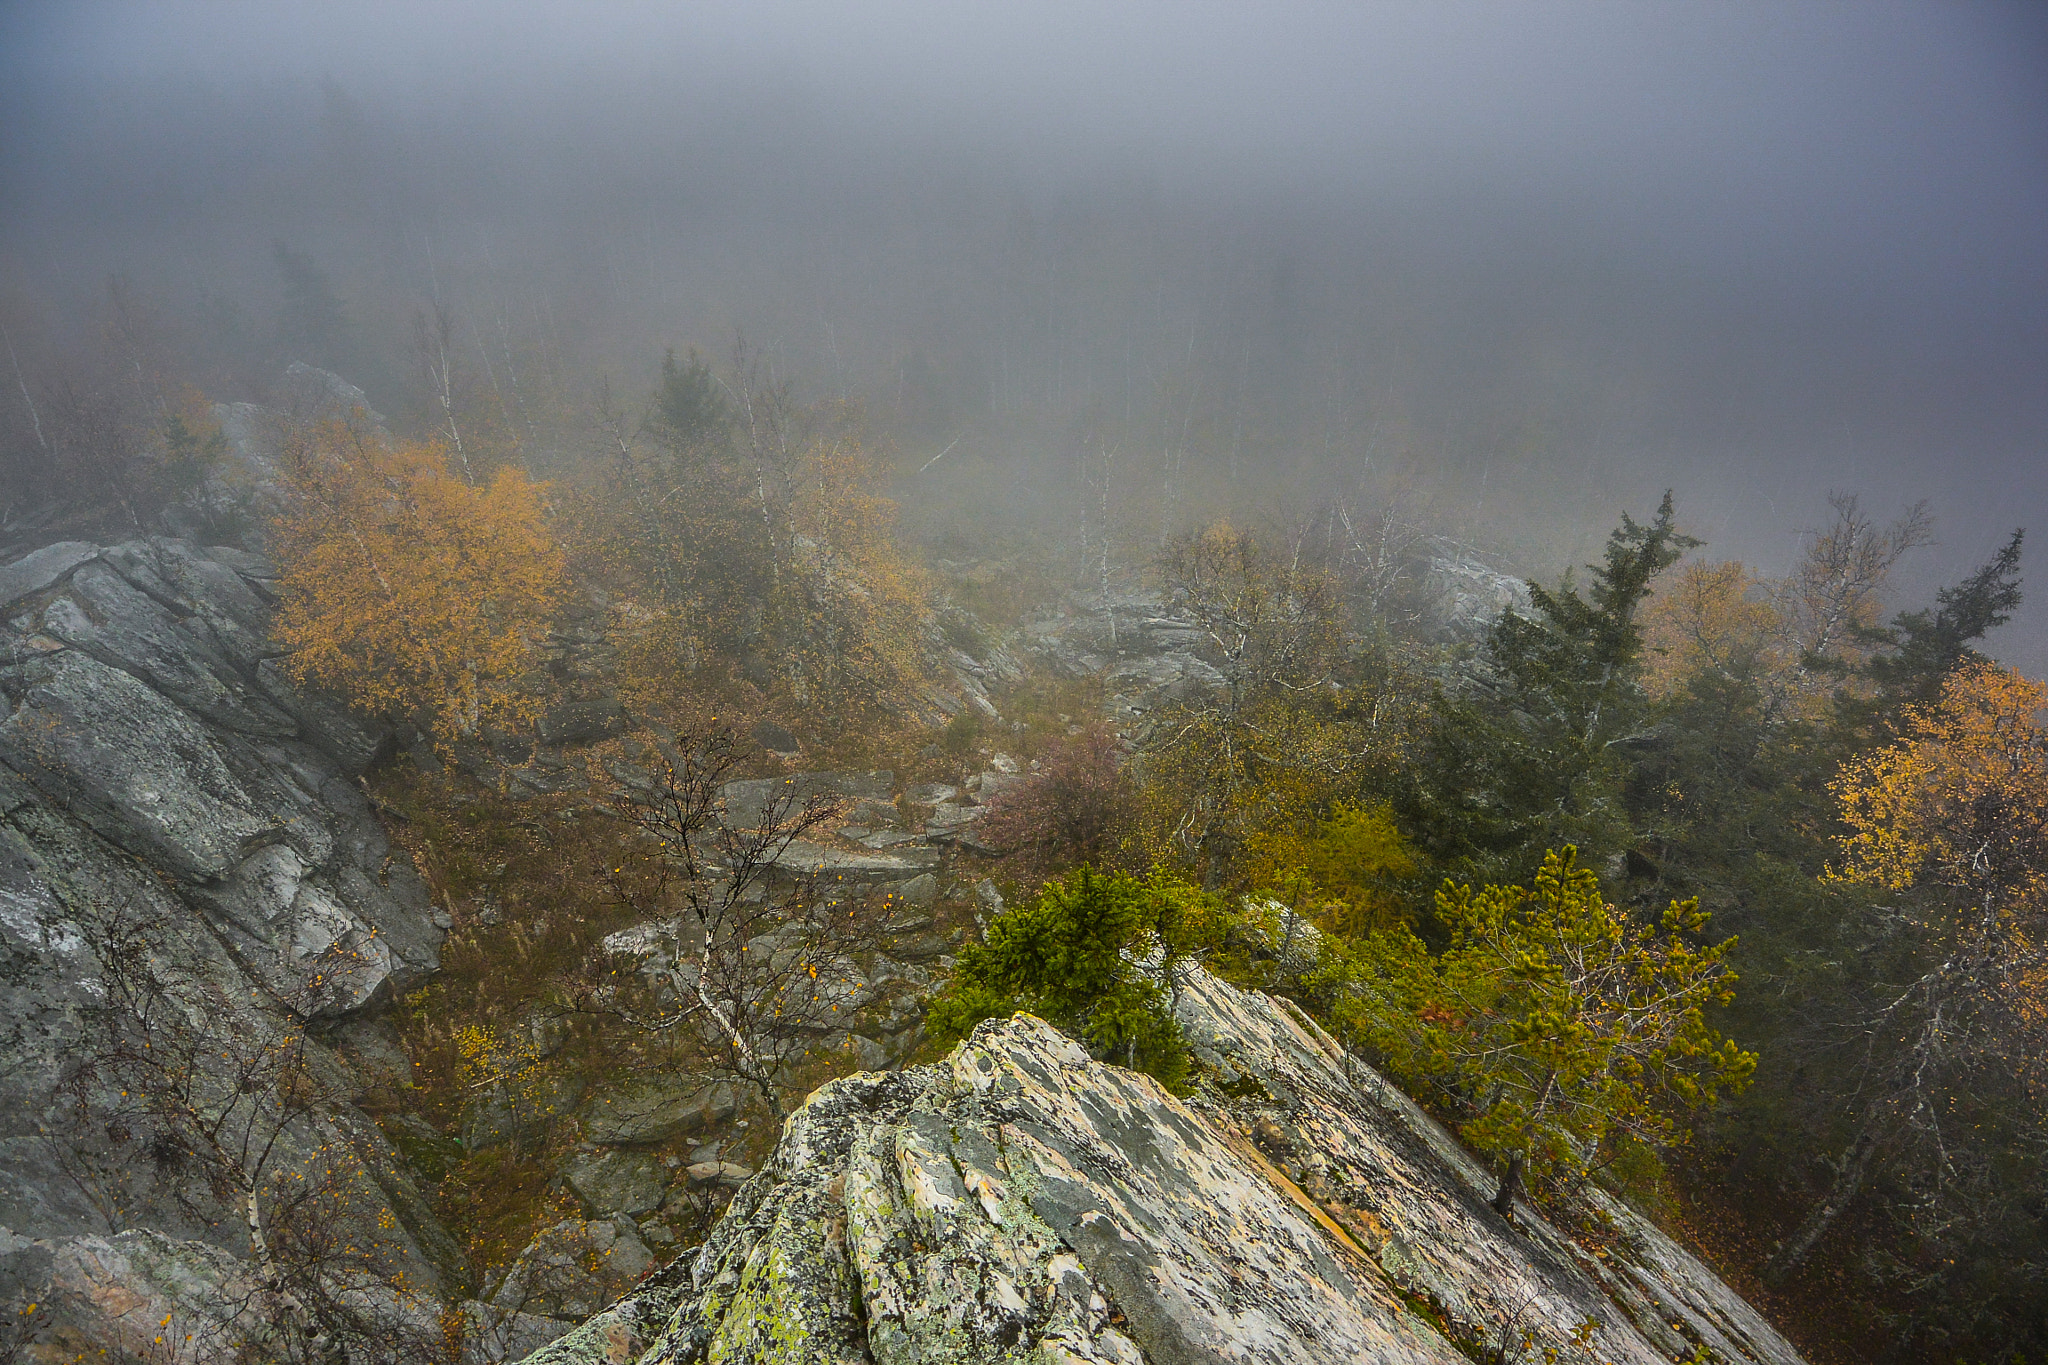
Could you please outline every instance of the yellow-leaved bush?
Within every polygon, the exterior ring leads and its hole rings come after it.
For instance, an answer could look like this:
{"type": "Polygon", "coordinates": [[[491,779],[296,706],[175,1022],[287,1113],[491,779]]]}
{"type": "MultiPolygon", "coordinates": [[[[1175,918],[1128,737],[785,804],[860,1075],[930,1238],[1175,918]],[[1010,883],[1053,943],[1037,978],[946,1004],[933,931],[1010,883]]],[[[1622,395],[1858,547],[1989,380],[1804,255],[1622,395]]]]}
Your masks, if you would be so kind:
{"type": "Polygon", "coordinates": [[[1444,884],[1435,897],[1437,915],[1453,934],[1449,949],[1435,956],[1402,925],[1350,945],[1334,945],[1309,985],[1332,1001],[1330,1015],[1342,1034],[1375,1050],[1400,1075],[1459,1114],[1464,1138],[1509,1163],[1502,1201],[1525,1169],[1538,1176],[1571,1175],[1596,1162],[1616,1139],[1660,1146],[1683,1140],[1685,1115],[1748,1083],[1757,1059],[1707,1025],[1704,1010],[1731,1000],[1735,977],[1724,961],[1735,940],[1702,941],[1707,917],[1694,901],[1672,902],[1655,925],[1637,923],[1603,898],[1596,877],[1568,847],[1548,852],[1531,888],[1444,884]]]}
{"type": "Polygon", "coordinates": [[[285,502],[273,539],[284,600],[273,631],[290,654],[284,665],[295,682],[334,689],[360,712],[410,717],[442,743],[477,735],[486,724],[513,726],[533,719],[541,698],[518,683],[566,588],[562,555],[546,529],[541,487],[507,465],[475,487],[452,475],[439,444],[387,443],[358,426],[330,421],[295,437],[280,464],[285,502]]]}

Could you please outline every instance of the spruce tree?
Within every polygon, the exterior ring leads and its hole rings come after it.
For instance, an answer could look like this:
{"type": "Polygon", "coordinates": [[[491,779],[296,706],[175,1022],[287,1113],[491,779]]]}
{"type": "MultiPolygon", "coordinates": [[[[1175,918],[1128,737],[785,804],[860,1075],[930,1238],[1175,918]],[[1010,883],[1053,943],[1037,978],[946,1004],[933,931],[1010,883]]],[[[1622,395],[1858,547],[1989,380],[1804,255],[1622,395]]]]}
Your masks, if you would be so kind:
{"type": "Polygon", "coordinates": [[[1624,515],[1583,595],[1568,576],[1554,589],[1531,584],[1531,611],[1505,613],[1492,625],[1473,668],[1439,698],[1430,747],[1407,813],[1426,846],[1443,865],[1482,874],[1524,866],[1548,848],[1575,845],[1591,857],[1603,857],[1628,846],[1632,829],[1620,794],[1633,764],[1631,753],[1653,742],[1642,678],[1643,637],[1637,616],[1657,576],[1697,541],[1677,531],[1669,492],[1648,525],[1624,515]]]}

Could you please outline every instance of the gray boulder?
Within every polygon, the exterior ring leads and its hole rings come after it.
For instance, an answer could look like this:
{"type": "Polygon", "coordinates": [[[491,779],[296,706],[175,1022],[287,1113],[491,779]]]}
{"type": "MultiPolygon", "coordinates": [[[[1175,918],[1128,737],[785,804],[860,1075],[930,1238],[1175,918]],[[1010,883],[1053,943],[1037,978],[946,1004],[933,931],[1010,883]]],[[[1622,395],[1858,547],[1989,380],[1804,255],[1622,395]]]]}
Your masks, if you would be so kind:
{"type": "MultiPolygon", "coordinates": [[[[938,880],[934,874],[926,872],[903,883],[896,890],[896,896],[905,905],[928,911],[936,902],[940,890],[938,880]]],[[[925,916],[925,922],[929,924],[929,916],[925,916]]]]}
{"type": "Polygon", "coordinates": [[[291,416],[298,421],[361,420],[380,427],[386,418],[372,408],[363,390],[335,373],[298,361],[293,361],[286,368],[280,388],[280,396],[288,406],[291,416]]]}
{"type": "MultiPolygon", "coordinates": [[[[145,929],[151,979],[204,1005],[187,1016],[197,1039],[245,1040],[268,1023],[236,1002],[278,997],[321,1026],[307,1035],[315,1107],[282,1126],[268,1171],[330,1185],[344,1214],[341,1238],[424,1293],[437,1293],[468,1273],[406,1163],[353,1103],[408,1070],[353,1021],[435,969],[442,935],[411,862],[393,848],[353,778],[382,742],[282,679],[270,641],[270,567],[257,553],[150,536],[116,545],[55,544],[0,567],[0,587],[12,613],[0,627],[0,1084],[0,1220],[20,1255],[68,1284],[54,1329],[94,1351],[121,1354],[135,1311],[183,1316],[201,1301],[231,1301],[247,1278],[245,1222],[191,1171],[156,1164],[106,1123],[121,1097],[79,1064],[98,1046],[89,1026],[106,993],[93,936],[116,914],[145,929]],[[84,1121],[62,1087],[81,1075],[84,1121]]],[[[409,1307],[363,1301],[399,1325],[409,1307]]]]}
{"type": "Polygon", "coordinates": [[[463,1344],[460,1365],[499,1365],[503,1362],[517,1360],[557,1340],[572,1330],[573,1324],[560,1319],[501,1307],[479,1300],[470,1300],[462,1305],[463,1344]]]}
{"type": "Polygon", "coordinates": [[[104,564],[89,564],[74,573],[68,592],[43,609],[43,632],[137,678],[196,716],[240,733],[269,738],[294,737],[298,724],[260,695],[252,696],[209,632],[176,619],[161,603],[134,587],[104,564]]]}
{"type": "Polygon", "coordinates": [[[623,733],[628,723],[627,713],[615,697],[565,701],[550,709],[539,719],[538,732],[543,741],[551,745],[586,744],[623,733]]]}
{"type": "Polygon", "coordinates": [[[1626,1365],[1662,1365],[1704,1343],[1718,1360],[1797,1365],[1797,1352],[1708,1270],[1626,1209],[1617,1216],[1624,1252],[1599,1263],[1534,1216],[1512,1229],[1485,1206],[1491,1180],[1454,1142],[1292,1007],[1197,974],[1182,991],[1179,1014],[1214,1083],[1191,1101],[1168,1094],[1147,1077],[1093,1061],[1072,1041],[1030,1015],[986,1023],[938,1065],[831,1081],[788,1119],[772,1159],[740,1189],[703,1248],[669,1266],[604,1314],[529,1359],[535,1365],[759,1359],[903,1362],[962,1359],[1347,1365],[1358,1360],[1459,1365],[1509,1321],[1534,1349],[1572,1353],[1583,1330],[1593,1357],[1626,1365]],[[1290,1135],[1266,1154],[1255,1139],[1284,1126],[1290,1135]]]}
{"type": "Polygon", "coordinates": [[[521,1252],[489,1301],[495,1309],[562,1319],[576,1319],[595,1312],[636,1282],[654,1263],[654,1256],[631,1221],[607,1218],[587,1221],[567,1220],[547,1228],[521,1252]]]}
{"type": "Polygon", "coordinates": [[[1504,612],[1526,613],[1532,608],[1527,581],[1500,572],[1462,550],[1448,549],[1430,556],[1421,579],[1425,595],[1422,625],[1427,636],[1448,643],[1464,643],[1478,641],[1504,612]]]}
{"type": "Polygon", "coordinates": [[[608,1149],[574,1154],[563,1166],[563,1178],[593,1215],[625,1214],[636,1218],[659,1208],[669,1180],[659,1160],[651,1153],[627,1149],[608,1149]]]}
{"type": "Polygon", "coordinates": [[[788,798],[788,813],[795,813],[810,797],[837,798],[849,809],[859,800],[888,801],[895,779],[888,769],[862,773],[811,772],[780,778],[744,779],[727,783],[720,789],[727,821],[737,827],[754,828],[760,823],[771,803],[788,798]]]}
{"type": "Polygon", "coordinates": [[[510,1142],[532,1147],[544,1143],[555,1118],[572,1112],[585,1091],[580,1078],[549,1072],[510,1087],[496,1086],[480,1095],[464,1113],[463,1144],[468,1151],[480,1151],[510,1142]]]}
{"type": "Polygon", "coordinates": [[[7,610],[25,598],[44,591],[81,565],[100,555],[99,547],[84,541],[67,541],[46,546],[0,568],[0,612],[7,610]]]}
{"type": "Polygon", "coordinates": [[[753,1175],[752,1169],[734,1162],[718,1160],[707,1160],[690,1164],[685,1170],[686,1179],[692,1186],[714,1185],[736,1189],[753,1175]]]}
{"type": "Polygon", "coordinates": [[[201,721],[144,681],[81,652],[67,651],[33,662],[17,674],[16,710],[0,724],[0,759],[120,849],[166,867],[172,874],[200,882],[217,878],[278,832],[278,827],[228,768],[215,737],[201,721]]]}
{"type": "Polygon", "coordinates": [[[937,856],[930,850],[907,846],[901,847],[894,852],[853,852],[825,847],[806,840],[794,839],[776,853],[771,866],[790,878],[815,879],[823,883],[841,882],[862,884],[908,880],[936,863],[937,856]]]}
{"type": "Polygon", "coordinates": [[[688,1078],[642,1077],[599,1090],[578,1113],[586,1141],[608,1145],[658,1144],[726,1123],[737,1110],[731,1087],[688,1078]]]}

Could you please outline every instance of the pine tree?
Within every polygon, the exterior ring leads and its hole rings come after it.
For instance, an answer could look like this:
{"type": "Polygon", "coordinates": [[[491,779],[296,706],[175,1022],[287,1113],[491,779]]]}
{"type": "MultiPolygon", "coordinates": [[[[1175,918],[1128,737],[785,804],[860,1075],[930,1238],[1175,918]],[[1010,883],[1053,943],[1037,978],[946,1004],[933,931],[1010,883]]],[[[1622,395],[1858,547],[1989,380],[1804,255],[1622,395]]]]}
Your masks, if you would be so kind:
{"type": "Polygon", "coordinates": [[[1660,1147],[1682,1139],[1684,1116],[1748,1082],[1757,1060],[1707,1025],[1702,1010],[1731,1000],[1735,978],[1724,961],[1735,942],[1697,943],[1707,921],[1696,901],[1672,902],[1654,927],[1639,927],[1601,896],[1597,878],[1568,848],[1547,853],[1533,888],[1444,884],[1436,896],[1437,913],[1454,935],[1449,949],[1436,957],[1403,928],[1376,935],[1356,952],[1331,954],[1314,984],[1335,998],[1334,1017],[1342,1030],[1381,1053],[1410,1082],[1433,1091],[1465,1118],[1460,1131],[1473,1146],[1501,1157],[1503,1174],[1493,1207],[1509,1217],[1524,1177],[1580,1174],[1621,1138],[1660,1147]]]}
{"type": "Polygon", "coordinates": [[[1499,872],[1544,848],[1571,844],[1596,857],[1627,847],[1632,830],[1620,793],[1631,767],[1629,752],[1649,742],[1640,614],[1657,576],[1697,541],[1677,531],[1669,492],[1647,526],[1624,514],[1583,596],[1568,577],[1553,590],[1531,584],[1532,614],[1506,612],[1492,625],[1476,666],[1456,691],[1441,697],[1427,762],[1407,814],[1428,849],[1443,863],[1499,872]]]}
{"type": "Polygon", "coordinates": [[[1972,646],[1993,629],[2007,622],[2021,600],[2020,557],[2024,531],[2017,528],[1995,556],[1958,585],[1938,591],[1936,607],[1898,614],[1890,626],[1865,632],[1867,639],[1884,649],[1863,668],[1864,675],[1878,687],[1881,702],[1891,711],[1906,705],[1925,705],[1937,700],[1949,675],[1963,665],[1984,659],[1972,646]]]}
{"type": "Polygon", "coordinates": [[[273,256],[283,280],[284,295],[278,323],[279,339],[290,358],[332,371],[348,367],[354,330],[330,281],[310,253],[295,251],[280,240],[273,245],[273,256]]]}
{"type": "Polygon", "coordinates": [[[1169,1004],[1179,974],[1220,927],[1220,901],[1166,875],[1140,879],[1083,868],[1045,886],[1034,899],[999,916],[989,927],[984,943],[964,947],[949,985],[932,1003],[926,1027],[937,1042],[962,1037],[982,1020],[1028,1010],[1078,1038],[1099,1058],[1145,1071],[1171,1088],[1185,1080],[1191,1060],[1169,1004]]]}

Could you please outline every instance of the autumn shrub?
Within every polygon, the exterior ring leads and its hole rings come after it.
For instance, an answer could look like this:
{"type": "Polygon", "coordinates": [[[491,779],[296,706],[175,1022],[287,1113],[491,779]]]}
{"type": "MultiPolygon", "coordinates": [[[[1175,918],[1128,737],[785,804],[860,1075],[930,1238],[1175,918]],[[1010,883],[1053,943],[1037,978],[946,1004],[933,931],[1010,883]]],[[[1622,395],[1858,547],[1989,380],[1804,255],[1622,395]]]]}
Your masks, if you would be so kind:
{"type": "Polygon", "coordinates": [[[1355,937],[1408,921],[1404,900],[1405,883],[1418,873],[1416,853],[1397,825],[1390,804],[1383,802],[1360,804],[1339,801],[1306,837],[1289,830],[1267,833],[1250,841],[1255,882],[1276,888],[1313,887],[1312,895],[1283,897],[1327,932],[1355,937]]]}
{"type": "Polygon", "coordinates": [[[940,745],[947,754],[956,758],[964,758],[974,750],[981,734],[981,717],[972,707],[961,707],[941,730],[940,745]]]}
{"type": "Polygon", "coordinates": [[[274,540],[284,600],[273,629],[290,653],[284,667],[296,682],[335,689],[358,711],[412,718],[443,744],[478,735],[487,724],[512,726],[531,720],[542,700],[520,680],[534,662],[535,645],[566,590],[562,559],[544,524],[540,488],[515,469],[503,465],[479,487],[452,476],[438,445],[386,444],[358,427],[330,421],[293,440],[282,463],[284,502],[274,540]]]}
{"type": "Polygon", "coordinates": [[[1123,854],[1131,789],[1121,769],[1118,739],[1108,726],[1099,724],[1051,744],[1039,761],[1039,769],[1020,783],[992,797],[977,827],[981,839],[1002,854],[1006,870],[1021,880],[1031,880],[1058,870],[1089,863],[1099,867],[1115,864],[1123,854]]]}
{"type": "Polygon", "coordinates": [[[1296,821],[1332,795],[1332,787],[1358,768],[1365,748],[1354,726],[1342,722],[1327,703],[1342,663],[1341,607],[1332,578],[1276,553],[1253,533],[1219,523],[1170,542],[1155,565],[1174,611],[1196,624],[1203,660],[1215,669],[1215,684],[1192,690],[1162,707],[1140,743],[1144,782],[1140,819],[1151,858],[1201,874],[1206,885],[1241,879],[1246,840],[1261,829],[1296,821]]]}

